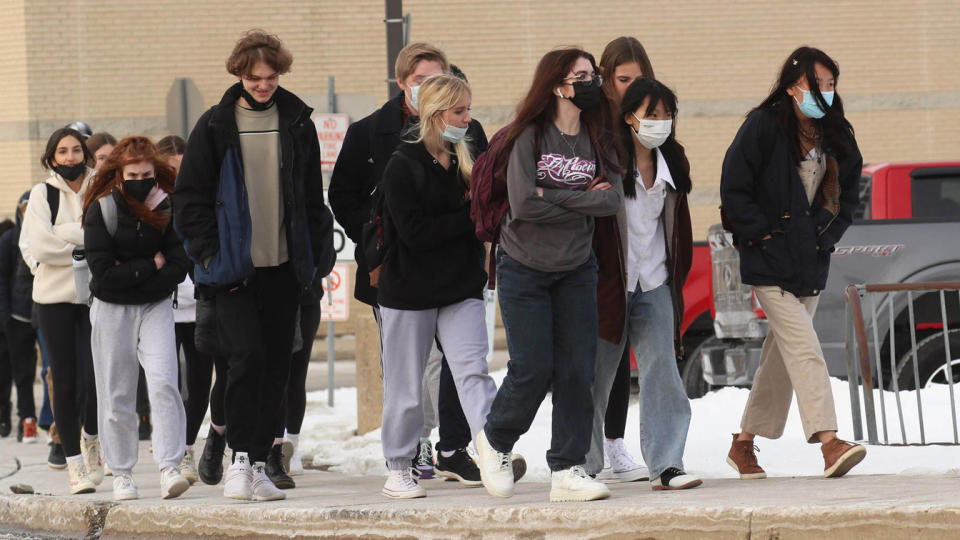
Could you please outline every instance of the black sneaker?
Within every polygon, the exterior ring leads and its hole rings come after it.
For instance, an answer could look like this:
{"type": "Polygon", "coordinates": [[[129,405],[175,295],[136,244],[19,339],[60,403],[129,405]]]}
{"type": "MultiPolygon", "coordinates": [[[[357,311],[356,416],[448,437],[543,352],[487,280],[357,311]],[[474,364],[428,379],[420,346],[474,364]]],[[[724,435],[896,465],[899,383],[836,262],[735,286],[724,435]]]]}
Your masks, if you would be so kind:
{"type": "Polygon", "coordinates": [[[146,441],[151,439],[152,431],[152,426],[148,415],[139,415],[139,441],[146,441]]]}
{"type": "Polygon", "coordinates": [[[60,470],[65,469],[67,465],[65,454],[61,444],[51,442],[49,443],[50,449],[48,456],[48,465],[51,469],[60,470]]]}
{"type": "Polygon", "coordinates": [[[279,443],[272,446],[267,458],[265,465],[265,471],[268,477],[279,490],[291,489],[296,487],[295,481],[287,474],[282,465],[282,447],[279,443]]]}
{"type": "Polygon", "coordinates": [[[197,467],[199,477],[205,484],[212,485],[217,485],[223,477],[223,459],[226,443],[225,436],[217,433],[215,429],[211,426],[208,433],[202,454],[197,467]]]}
{"type": "Polygon", "coordinates": [[[11,416],[11,405],[8,401],[7,403],[0,405],[0,438],[4,438],[10,435],[12,429],[11,416]]]}
{"type": "Polygon", "coordinates": [[[470,457],[465,448],[454,450],[454,454],[448,457],[444,457],[442,452],[437,452],[435,469],[436,475],[446,478],[448,480],[455,480],[467,486],[481,486],[482,482],[479,469],[473,459],[470,457]]]}

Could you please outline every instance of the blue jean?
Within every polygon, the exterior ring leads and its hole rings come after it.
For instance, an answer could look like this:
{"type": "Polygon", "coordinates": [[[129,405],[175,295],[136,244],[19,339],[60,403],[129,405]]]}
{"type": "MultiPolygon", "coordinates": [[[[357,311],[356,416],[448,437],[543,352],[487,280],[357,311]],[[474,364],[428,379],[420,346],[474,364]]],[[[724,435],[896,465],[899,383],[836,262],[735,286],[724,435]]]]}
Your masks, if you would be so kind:
{"type": "Polygon", "coordinates": [[[624,338],[617,344],[600,339],[597,346],[596,369],[596,385],[593,402],[595,407],[592,442],[585,469],[591,474],[599,473],[603,466],[603,428],[607,401],[628,337],[636,357],[638,372],[641,453],[649,469],[651,479],[655,479],[668,467],[683,469],[682,461],[691,415],[691,408],[679,375],[674,348],[673,302],[669,285],[665,284],[649,291],[629,293],[627,299],[627,314],[624,338]]]}
{"type": "Polygon", "coordinates": [[[563,272],[542,272],[519,263],[500,249],[498,255],[497,274],[499,285],[499,298],[510,357],[505,377],[487,418],[485,433],[491,446],[501,452],[510,452],[518,438],[530,428],[539,407],[551,386],[553,407],[551,446],[546,455],[548,465],[553,472],[583,464],[590,442],[593,413],[592,391],[598,327],[596,292],[597,280],[597,263],[593,255],[578,268],[563,272]]]}

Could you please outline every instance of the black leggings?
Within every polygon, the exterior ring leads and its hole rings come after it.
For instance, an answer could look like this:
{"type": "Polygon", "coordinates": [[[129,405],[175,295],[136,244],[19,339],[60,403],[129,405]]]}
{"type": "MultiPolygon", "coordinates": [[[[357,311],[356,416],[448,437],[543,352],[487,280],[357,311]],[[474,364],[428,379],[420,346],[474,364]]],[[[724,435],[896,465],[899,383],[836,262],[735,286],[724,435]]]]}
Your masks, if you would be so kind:
{"type": "Polygon", "coordinates": [[[630,396],[630,348],[629,344],[625,348],[610,393],[605,418],[604,431],[606,439],[618,439],[624,437],[630,396]]]}
{"type": "Polygon", "coordinates": [[[85,305],[66,303],[52,304],[38,304],[37,309],[38,322],[46,351],[49,357],[54,389],[54,417],[66,457],[80,455],[80,423],[88,434],[97,434],[97,399],[90,343],[91,331],[89,308],[85,305]]]}
{"type": "MultiPolygon", "coordinates": [[[[33,386],[36,375],[37,362],[36,345],[36,333],[30,323],[11,318],[5,322],[6,342],[4,346],[9,350],[9,366],[12,378],[17,387],[17,410],[19,419],[36,418],[36,409],[34,397],[33,386]]],[[[9,399],[10,389],[9,380],[5,383],[0,382],[3,386],[0,390],[0,396],[5,394],[6,399],[0,398],[0,404],[5,404],[9,399]]],[[[1,363],[6,358],[0,358],[1,363]]]]}
{"type": "Polygon", "coordinates": [[[320,324],[321,310],[319,302],[300,306],[300,328],[302,339],[302,345],[301,349],[293,353],[291,358],[290,373],[286,391],[283,398],[281,419],[284,420],[275,432],[275,437],[279,438],[284,435],[284,429],[291,434],[299,434],[301,429],[306,407],[306,391],[305,386],[308,368],[316,335],[320,324]]]}
{"type": "Polygon", "coordinates": [[[227,363],[225,358],[208,355],[197,350],[194,342],[195,323],[175,323],[175,332],[178,352],[182,348],[185,359],[187,375],[187,398],[185,402],[186,418],[186,444],[191,447],[195,442],[209,403],[211,414],[211,423],[224,426],[224,392],[227,374],[227,363]],[[216,382],[211,392],[212,371],[216,369],[216,382]]]}

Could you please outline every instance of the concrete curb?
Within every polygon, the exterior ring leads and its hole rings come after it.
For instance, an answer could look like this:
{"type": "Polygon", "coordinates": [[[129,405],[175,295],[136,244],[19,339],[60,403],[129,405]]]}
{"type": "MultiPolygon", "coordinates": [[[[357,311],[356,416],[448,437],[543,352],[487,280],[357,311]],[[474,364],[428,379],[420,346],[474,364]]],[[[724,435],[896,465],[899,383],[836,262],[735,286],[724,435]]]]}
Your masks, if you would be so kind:
{"type": "Polygon", "coordinates": [[[919,534],[925,539],[956,538],[960,535],[960,507],[854,505],[832,509],[819,507],[646,507],[604,503],[436,508],[390,508],[364,506],[333,508],[286,508],[253,503],[193,506],[187,505],[122,504],[94,501],[80,501],[51,496],[4,496],[0,496],[0,521],[7,530],[37,531],[87,538],[277,538],[311,537],[420,538],[624,538],[694,538],[739,539],[762,538],[823,538],[876,539],[913,537],[919,534]]]}

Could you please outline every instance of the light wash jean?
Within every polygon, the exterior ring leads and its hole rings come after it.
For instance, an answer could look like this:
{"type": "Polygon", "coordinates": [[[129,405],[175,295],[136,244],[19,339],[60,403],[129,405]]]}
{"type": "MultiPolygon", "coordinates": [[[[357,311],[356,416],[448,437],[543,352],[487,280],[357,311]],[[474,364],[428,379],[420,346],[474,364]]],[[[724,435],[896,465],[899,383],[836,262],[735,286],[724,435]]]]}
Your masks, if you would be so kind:
{"type": "Polygon", "coordinates": [[[598,474],[603,468],[603,425],[609,394],[628,338],[633,348],[638,370],[641,454],[649,469],[651,479],[657,478],[666,469],[672,467],[683,469],[682,461],[691,414],[690,405],[678,372],[674,348],[673,304],[669,285],[665,284],[649,291],[629,293],[627,297],[627,310],[626,325],[622,341],[618,345],[599,338],[595,363],[594,416],[591,447],[587,456],[586,471],[590,474],[598,474]]]}

